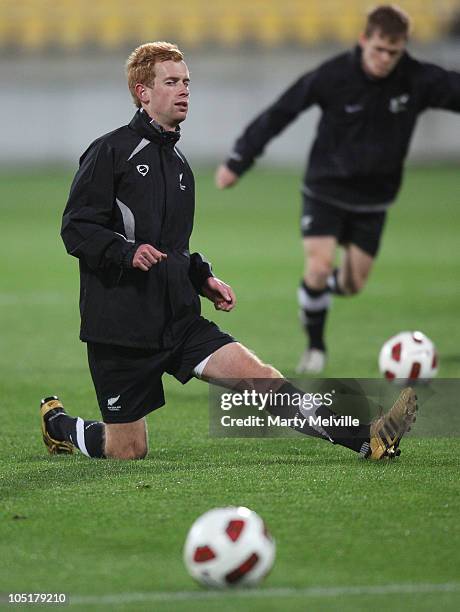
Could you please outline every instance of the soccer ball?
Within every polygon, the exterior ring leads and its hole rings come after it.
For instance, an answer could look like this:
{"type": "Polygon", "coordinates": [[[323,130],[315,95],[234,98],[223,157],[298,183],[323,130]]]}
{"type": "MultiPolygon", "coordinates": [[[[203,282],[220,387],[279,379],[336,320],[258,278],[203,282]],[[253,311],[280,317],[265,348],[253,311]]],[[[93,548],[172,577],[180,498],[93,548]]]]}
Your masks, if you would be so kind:
{"type": "Polygon", "coordinates": [[[185,565],[190,575],[204,586],[218,588],[241,586],[253,586],[261,582],[273,566],[275,555],[275,543],[260,516],[246,507],[222,507],[209,510],[196,520],[189,531],[185,543],[183,556],[185,565]]]}
{"type": "Polygon", "coordinates": [[[392,337],[384,343],[379,355],[379,368],[381,372],[387,379],[392,380],[396,379],[401,382],[419,380],[417,379],[428,380],[436,376],[438,369],[438,358],[436,349],[433,343],[426,335],[419,331],[410,332],[406,331],[398,334],[392,337]]]}

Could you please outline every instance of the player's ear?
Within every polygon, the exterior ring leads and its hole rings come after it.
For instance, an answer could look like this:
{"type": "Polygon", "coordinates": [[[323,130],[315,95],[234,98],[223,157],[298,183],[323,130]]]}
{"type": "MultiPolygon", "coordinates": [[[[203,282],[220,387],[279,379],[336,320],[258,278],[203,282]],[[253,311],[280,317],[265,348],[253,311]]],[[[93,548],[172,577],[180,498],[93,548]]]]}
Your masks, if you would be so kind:
{"type": "Polygon", "coordinates": [[[149,93],[147,88],[144,84],[138,83],[135,86],[135,92],[137,96],[141,103],[148,103],[150,98],[149,93]]]}
{"type": "Polygon", "coordinates": [[[369,39],[364,32],[361,32],[358,38],[358,43],[362,48],[369,39]]]}

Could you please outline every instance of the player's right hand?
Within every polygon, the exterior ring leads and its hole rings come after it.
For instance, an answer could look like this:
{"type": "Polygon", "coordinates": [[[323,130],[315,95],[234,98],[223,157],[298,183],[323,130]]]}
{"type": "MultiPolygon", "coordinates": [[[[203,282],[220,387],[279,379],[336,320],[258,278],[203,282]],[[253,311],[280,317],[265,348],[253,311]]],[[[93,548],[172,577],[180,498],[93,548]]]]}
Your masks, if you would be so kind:
{"type": "Polygon", "coordinates": [[[151,245],[149,244],[141,244],[136,251],[134,255],[132,263],[132,267],[137,268],[145,272],[149,270],[152,266],[158,263],[167,258],[167,254],[160,251],[151,245]]]}
{"type": "Polygon", "coordinates": [[[222,164],[217,168],[215,176],[215,180],[216,186],[220,189],[228,188],[236,184],[240,177],[232,171],[224,164],[222,164]]]}

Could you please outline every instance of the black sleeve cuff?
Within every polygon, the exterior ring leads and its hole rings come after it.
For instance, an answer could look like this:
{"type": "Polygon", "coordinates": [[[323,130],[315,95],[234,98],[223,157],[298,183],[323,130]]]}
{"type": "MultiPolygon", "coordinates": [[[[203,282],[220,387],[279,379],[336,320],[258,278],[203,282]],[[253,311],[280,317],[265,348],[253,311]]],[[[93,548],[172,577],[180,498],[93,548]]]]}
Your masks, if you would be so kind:
{"type": "Polygon", "coordinates": [[[233,157],[229,157],[225,162],[226,167],[239,176],[240,176],[245,172],[253,165],[254,161],[252,160],[249,161],[241,159],[236,159],[233,157]]]}
{"type": "Polygon", "coordinates": [[[133,268],[133,259],[135,254],[137,250],[141,243],[135,242],[137,243],[128,243],[125,248],[122,255],[121,262],[121,267],[125,269],[133,268]]]}
{"type": "Polygon", "coordinates": [[[207,279],[214,276],[212,269],[211,263],[205,259],[203,255],[199,253],[192,253],[190,256],[190,262],[189,277],[196,291],[202,296],[202,287],[207,279]]]}

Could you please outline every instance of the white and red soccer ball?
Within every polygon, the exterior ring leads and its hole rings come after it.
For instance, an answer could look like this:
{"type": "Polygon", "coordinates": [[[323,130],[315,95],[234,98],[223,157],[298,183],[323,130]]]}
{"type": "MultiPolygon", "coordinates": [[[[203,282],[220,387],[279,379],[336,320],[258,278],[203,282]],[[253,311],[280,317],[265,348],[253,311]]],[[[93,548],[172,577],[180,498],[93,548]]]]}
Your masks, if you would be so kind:
{"type": "Polygon", "coordinates": [[[261,582],[271,569],[275,558],[275,543],[259,514],[244,507],[223,507],[210,510],[198,518],[193,524],[187,535],[183,555],[185,565],[190,575],[204,586],[216,588],[247,586],[253,586],[261,582]]]}
{"type": "Polygon", "coordinates": [[[392,337],[384,343],[379,355],[379,368],[382,374],[389,380],[402,381],[429,380],[436,376],[438,369],[438,357],[435,345],[426,335],[419,331],[406,331],[398,334],[392,337]]]}

